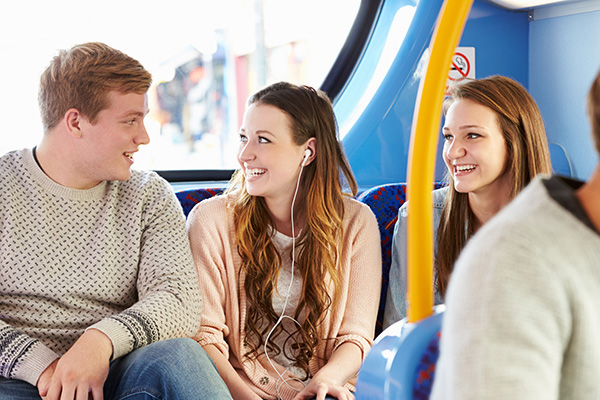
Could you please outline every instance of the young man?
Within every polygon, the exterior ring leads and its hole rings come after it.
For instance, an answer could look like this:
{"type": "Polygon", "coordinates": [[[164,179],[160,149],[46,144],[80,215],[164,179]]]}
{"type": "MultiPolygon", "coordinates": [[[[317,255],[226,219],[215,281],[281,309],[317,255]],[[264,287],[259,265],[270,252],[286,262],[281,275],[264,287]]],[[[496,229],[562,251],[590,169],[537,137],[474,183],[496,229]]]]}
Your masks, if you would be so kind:
{"type": "Polygon", "coordinates": [[[63,400],[128,398],[201,399],[230,398],[227,389],[206,354],[194,340],[182,338],[195,334],[200,322],[201,300],[185,227],[185,219],[170,186],[153,172],[129,171],[139,146],[150,142],[143,121],[148,111],[147,94],[152,78],[138,61],[102,43],[85,43],[59,53],[41,76],[39,96],[44,132],[43,140],[37,147],[10,152],[0,158],[0,398],[63,400]]]}
{"type": "MultiPolygon", "coordinates": [[[[438,361],[432,399],[541,399],[600,399],[600,347],[597,342],[600,328],[600,179],[600,164],[586,183],[556,177],[537,178],[508,206],[473,237],[456,264],[447,295],[447,309],[443,323],[440,357],[438,361]]],[[[588,97],[588,108],[596,149],[600,153],[600,73],[593,84],[588,97]]]]}

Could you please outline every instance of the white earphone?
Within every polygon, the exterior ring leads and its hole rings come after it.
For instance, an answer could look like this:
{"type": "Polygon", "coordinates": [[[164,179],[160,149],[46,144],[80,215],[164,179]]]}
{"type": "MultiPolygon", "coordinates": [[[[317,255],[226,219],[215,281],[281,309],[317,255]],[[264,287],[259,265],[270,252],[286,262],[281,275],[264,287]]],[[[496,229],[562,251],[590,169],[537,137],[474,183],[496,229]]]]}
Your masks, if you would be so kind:
{"type": "Polygon", "coordinates": [[[304,157],[301,165],[304,167],[309,158],[312,154],[312,150],[308,148],[307,148],[304,153],[304,157]]]}

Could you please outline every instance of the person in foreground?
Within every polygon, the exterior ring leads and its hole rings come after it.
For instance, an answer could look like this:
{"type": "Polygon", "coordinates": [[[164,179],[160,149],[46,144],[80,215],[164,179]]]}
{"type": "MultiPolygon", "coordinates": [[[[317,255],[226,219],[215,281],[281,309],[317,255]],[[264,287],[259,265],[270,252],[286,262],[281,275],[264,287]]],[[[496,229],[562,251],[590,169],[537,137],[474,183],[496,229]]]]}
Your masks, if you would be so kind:
{"type": "Polygon", "coordinates": [[[342,192],[343,180],[355,194],[356,184],[337,137],[337,126],[330,101],[324,93],[309,87],[280,82],[267,87],[250,97],[241,127],[238,159],[241,169],[237,171],[226,194],[202,202],[195,207],[188,218],[188,228],[194,260],[201,276],[200,285],[206,300],[200,329],[195,337],[212,358],[235,399],[324,399],[326,394],[340,400],[352,399],[352,382],[372,342],[381,284],[381,253],[377,221],[370,209],[342,192]]]}
{"type": "Polygon", "coordinates": [[[151,84],[151,76],[136,60],[102,43],[86,43],[58,52],[40,78],[39,100],[45,135],[37,147],[9,152],[0,158],[0,370],[0,399],[84,400],[161,398],[166,399],[209,399],[230,398],[226,387],[203,349],[189,337],[197,330],[202,305],[182,211],[168,183],[152,172],[130,171],[135,151],[149,140],[143,120],[148,111],[146,94],[151,84]]]}
{"type": "MultiPolygon", "coordinates": [[[[598,342],[600,319],[600,165],[586,183],[556,176],[537,178],[509,205],[474,237],[458,260],[447,294],[447,310],[442,324],[441,349],[433,391],[433,399],[599,399],[600,349],[598,342]]],[[[596,150],[600,152],[600,73],[595,79],[588,96],[588,108],[596,150]]]]}
{"type": "MultiPolygon", "coordinates": [[[[464,246],[471,236],[519,193],[538,173],[551,173],[550,157],[542,117],[534,100],[520,84],[509,78],[501,76],[493,76],[483,79],[466,81],[450,89],[450,96],[444,103],[445,114],[443,158],[447,168],[448,187],[433,191],[435,246],[435,304],[442,303],[453,265],[464,246]]],[[[406,316],[407,257],[406,253],[408,202],[400,208],[394,232],[392,247],[392,259],[384,318],[384,329],[406,316]]]]}

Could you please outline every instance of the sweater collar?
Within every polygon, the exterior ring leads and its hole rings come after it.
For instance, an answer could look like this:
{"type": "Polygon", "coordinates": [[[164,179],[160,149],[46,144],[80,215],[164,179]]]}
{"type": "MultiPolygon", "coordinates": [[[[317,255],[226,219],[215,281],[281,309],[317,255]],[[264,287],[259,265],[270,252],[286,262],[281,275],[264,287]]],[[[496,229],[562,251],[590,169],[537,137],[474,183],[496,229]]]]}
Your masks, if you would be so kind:
{"type": "Polygon", "coordinates": [[[38,184],[43,190],[49,193],[66,199],[77,200],[98,200],[103,198],[107,187],[107,181],[104,181],[92,188],[88,189],[74,189],[63,186],[57,183],[45,174],[39,163],[35,154],[35,148],[31,149],[23,149],[21,152],[21,156],[25,167],[30,174],[34,182],[38,184]]]}

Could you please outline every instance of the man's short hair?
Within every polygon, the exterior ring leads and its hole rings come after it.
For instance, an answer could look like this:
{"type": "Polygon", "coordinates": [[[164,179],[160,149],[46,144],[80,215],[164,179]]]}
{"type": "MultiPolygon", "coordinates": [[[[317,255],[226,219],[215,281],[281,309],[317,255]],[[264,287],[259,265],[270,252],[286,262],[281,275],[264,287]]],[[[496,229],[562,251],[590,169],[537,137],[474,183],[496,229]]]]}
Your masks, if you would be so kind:
{"type": "Polygon", "coordinates": [[[99,112],[109,107],[108,92],[117,91],[123,93],[132,93],[145,94],[150,87],[152,79],[150,74],[138,61],[118,50],[100,42],[91,42],[77,45],[68,50],[61,50],[52,60],[41,76],[38,98],[43,126],[45,132],[55,127],[70,108],[75,108],[93,124],[99,112]]]}

